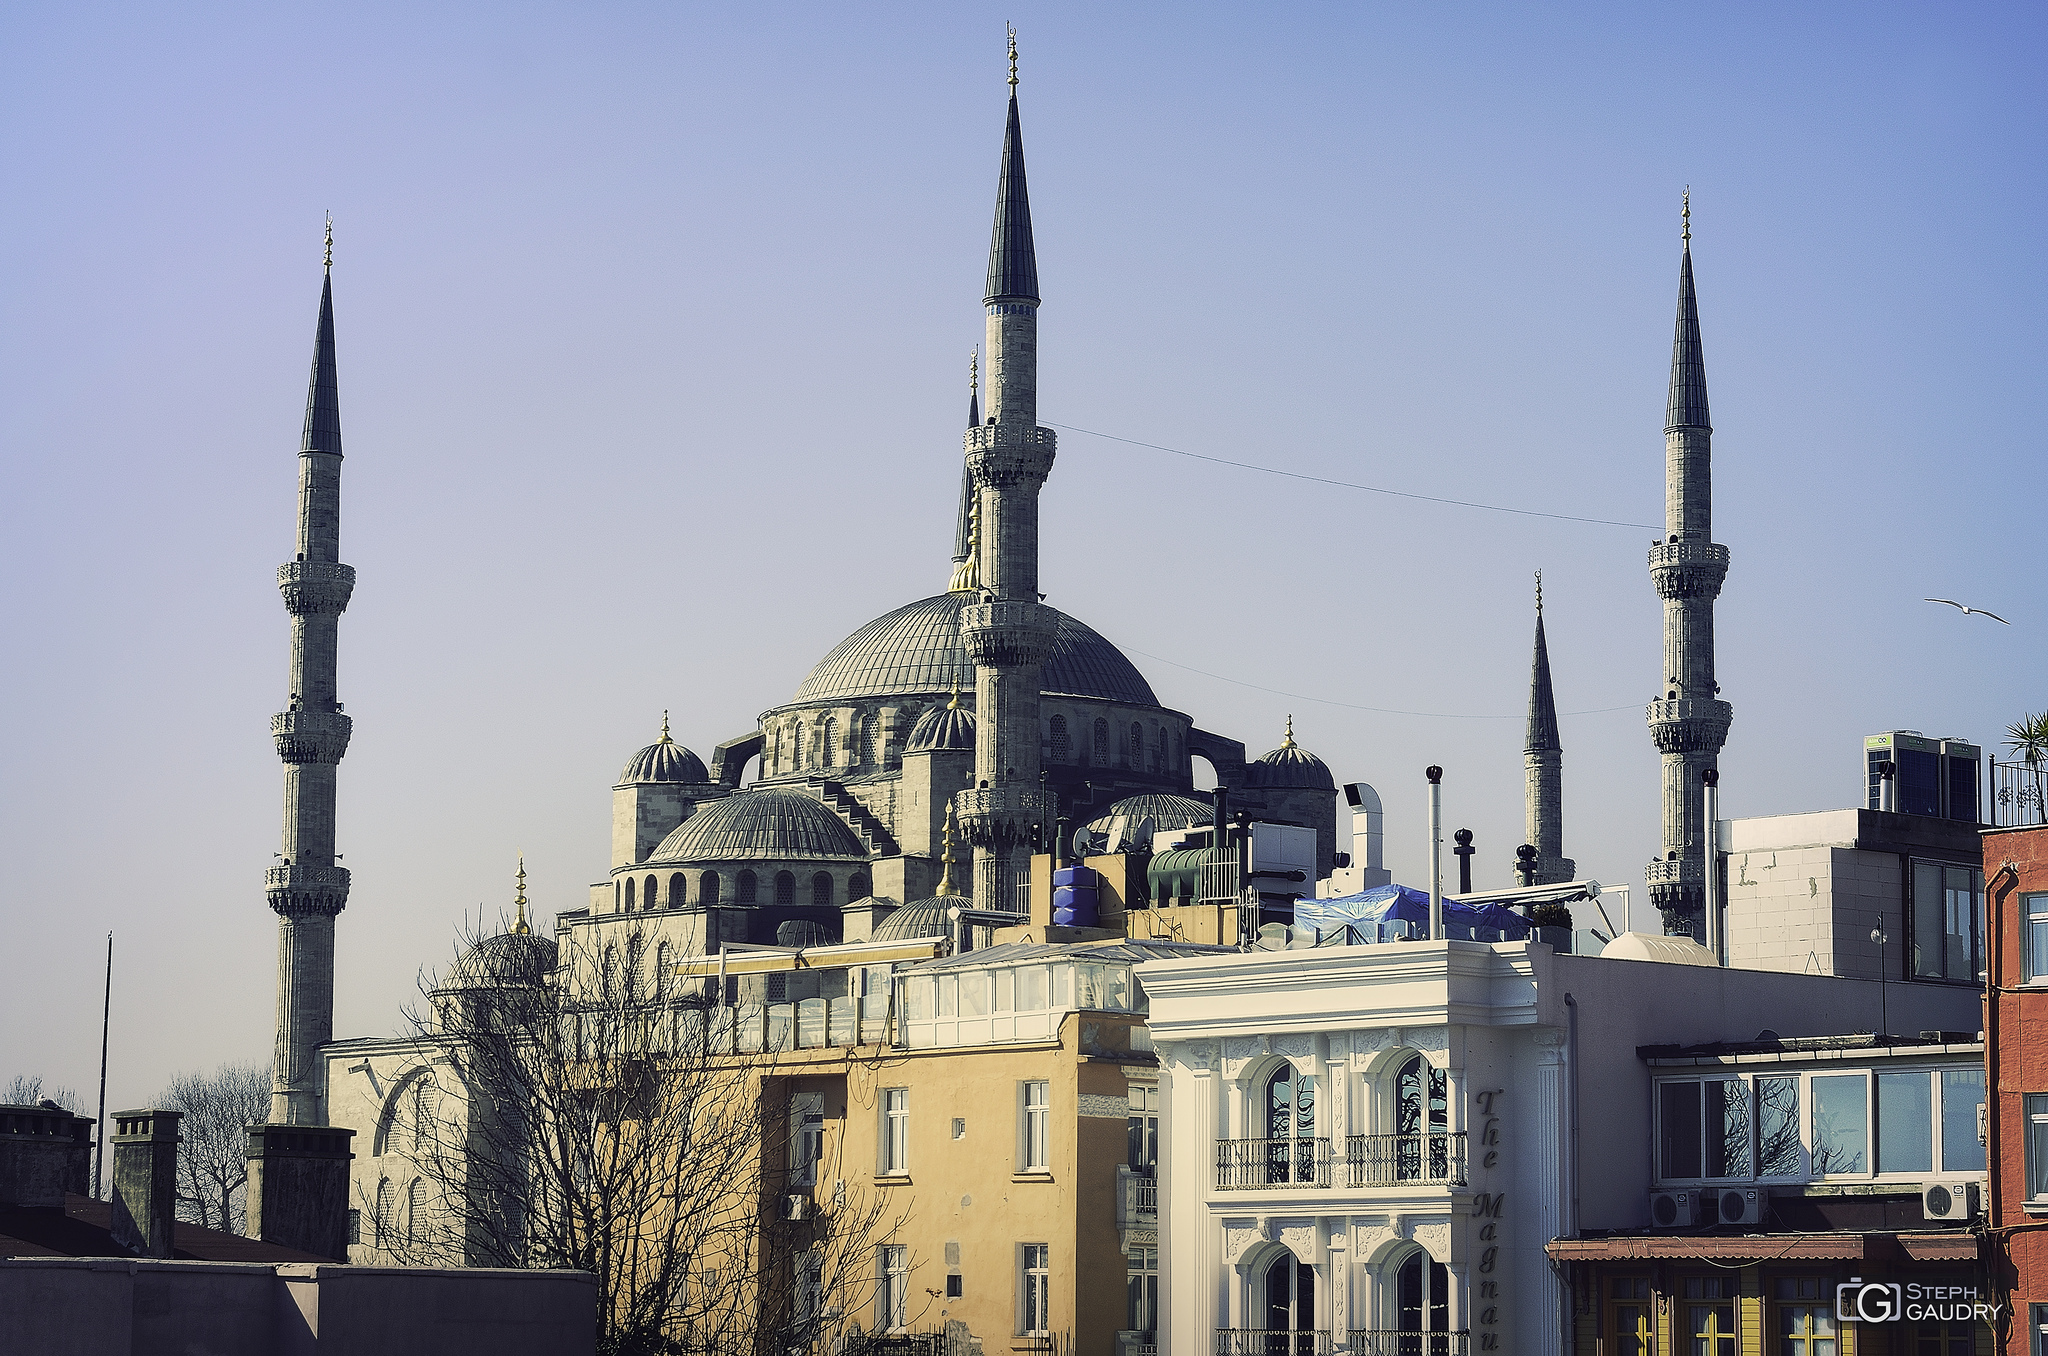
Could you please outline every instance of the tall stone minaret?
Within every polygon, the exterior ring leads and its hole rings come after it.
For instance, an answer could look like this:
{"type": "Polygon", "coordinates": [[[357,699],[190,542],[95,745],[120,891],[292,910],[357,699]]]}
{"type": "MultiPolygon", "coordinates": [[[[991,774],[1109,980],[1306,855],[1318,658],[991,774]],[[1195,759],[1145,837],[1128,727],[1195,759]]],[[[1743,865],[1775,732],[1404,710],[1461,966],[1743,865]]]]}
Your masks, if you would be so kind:
{"type": "Polygon", "coordinates": [[[974,849],[973,897],[977,908],[1014,911],[1016,869],[1047,814],[1039,788],[1041,667],[1054,635],[1053,617],[1038,595],[1038,496],[1056,455],[1055,433],[1036,424],[1037,278],[1018,111],[1015,32],[1010,30],[1010,96],[985,296],[986,422],[968,431],[964,447],[979,511],[979,600],[961,609],[961,634],[976,673],[976,788],[959,794],[959,821],[974,849]]]}
{"type": "Polygon", "coordinates": [[[279,584],[292,625],[289,708],[271,718],[274,743],[285,768],[282,852],[267,876],[268,903],[280,918],[274,1087],[270,1122],[279,1125],[324,1125],[326,1121],[316,1065],[317,1048],[332,1039],[334,920],[348,900],[349,872],[335,863],[336,770],[350,739],[351,721],[336,698],[337,621],[350,600],[356,571],[338,560],[339,483],[342,458],[331,290],[331,221],[299,464],[296,558],[279,568],[279,584]]]}
{"type": "Polygon", "coordinates": [[[1536,576],[1536,620],[1531,682],[1525,740],[1525,842],[1537,848],[1535,884],[1560,884],[1575,879],[1575,861],[1562,856],[1561,750],[1544,625],[1541,574],[1536,576]]]}
{"type": "Polygon", "coordinates": [[[1649,562],[1653,583],[1663,603],[1665,640],[1663,697],[1650,703],[1646,715],[1652,738],[1663,758],[1663,854],[1646,867],[1646,885],[1670,935],[1690,935],[1704,941],[1703,892],[1707,859],[1701,773],[1716,766],[1732,720],[1732,706],[1719,699],[1715,676],[1713,607],[1729,566],[1729,550],[1711,540],[1711,427],[1691,257],[1688,193],[1683,212],[1683,250],[1666,424],[1666,541],[1651,548],[1649,562]]]}

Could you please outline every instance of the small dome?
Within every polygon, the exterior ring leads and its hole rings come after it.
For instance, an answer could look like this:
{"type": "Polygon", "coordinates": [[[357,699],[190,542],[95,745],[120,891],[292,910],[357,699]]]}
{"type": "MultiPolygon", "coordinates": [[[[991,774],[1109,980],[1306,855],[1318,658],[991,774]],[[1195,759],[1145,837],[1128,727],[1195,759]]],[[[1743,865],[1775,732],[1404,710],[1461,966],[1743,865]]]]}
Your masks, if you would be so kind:
{"type": "Polygon", "coordinates": [[[972,751],[975,746],[975,718],[971,712],[958,706],[957,693],[950,704],[926,711],[914,724],[905,745],[905,753],[940,751],[972,751]]]}
{"type": "Polygon", "coordinates": [[[648,858],[648,862],[670,863],[808,859],[867,859],[869,852],[850,827],[819,800],[796,789],[770,786],[743,790],[701,808],[667,837],[648,858]]]}
{"type": "Polygon", "coordinates": [[[1089,852],[1123,850],[1132,845],[1149,847],[1155,833],[1209,826],[1213,824],[1214,808],[1212,804],[1177,794],[1150,793],[1127,797],[1114,803],[1101,815],[1087,823],[1076,837],[1087,843],[1089,852]]]}
{"type": "Polygon", "coordinates": [[[664,712],[661,738],[658,742],[639,750],[625,766],[618,779],[617,785],[637,783],[707,783],[710,779],[704,763],[689,749],[673,742],[669,734],[667,713],[664,712]]]}
{"type": "Polygon", "coordinates": [[[835,929],[824,923],[808,919],[787,919],[778,924],[775,935],[777,946],[807,948],[836,945],[840,940],[835,929]]]}
{"type": "Polygon", "coordinates": [[[1333,776],[1322,760],[1294,743],[1291,716],[1289,716],[1283,745],[1246,766],[1245,786],[1249,789],[1306,789],[1332,792],[1336,789],[1333,776]]]}
{"type": "Polygon", "coordinates": [[[899,908],[874,930],[871,941],[904,941],[938,937],[951,937],[954,924],[948,913],[951,908],[973,909],[972,899],[956,895],[942,895],[907,904],[899,908]]]}
{"type": "Polygon", "coordinates": [[[557,946],[552,940],[530,934],[506,933],[484,939],[473,947],[457,962],[440,988],[448,990],[473,990],[537,986],[543,983],[557,964],[557,946]]]}

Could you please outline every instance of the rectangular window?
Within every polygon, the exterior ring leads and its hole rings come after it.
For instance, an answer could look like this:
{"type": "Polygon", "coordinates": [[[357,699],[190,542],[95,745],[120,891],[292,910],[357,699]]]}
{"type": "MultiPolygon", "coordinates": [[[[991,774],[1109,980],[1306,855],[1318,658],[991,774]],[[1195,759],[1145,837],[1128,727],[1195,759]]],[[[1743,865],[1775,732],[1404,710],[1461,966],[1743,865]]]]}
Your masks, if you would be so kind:
{"type": "Polygon", "coordinates": [[[908,1090],[904,1088],[892,1088],[884,1090],[883,1103],[883,1120],[881,1140],[881,1171],[885,1174],[899,1174],[907,1172],[908,1114],[908,1090]]]}
{"type": "Polygon", "coordinates": [[[1609,1329],[1614,1337],[1613,1349],[1617,1356],[1655,1356],[1655,1314],[1648,1277],[1615,1277],[1610,1280],[1609,1329]]]}
{"type": "Polygon", "coordinates": [[[964,973],[960,976],[959,991],[959,1016],[964,1017],[978,1017],[987,1016],[989,1012],[988,999],[989,973],[977,970],[964,973]]]}
{"type": "Polygon", "coordinates": [[[2048,984],[2048,892],[2023,896],[2023,950],[2025,982],[2048,984]]]}
{"type": "Polygon", "coordinates": [[[1981,873],[1973,869],[1917,860],[1912,865],[1912,973],[1914,977],[1973,983],[1981,978],[1983,909],[1981,873]]]}
{"type": "Polygon", "coordinates": [[[1883,1173],[1923,1173],[1933,1170],[1932,1079],[1926,1071],[1908,1072],[1878,1072],[1876,1078],[1878,1172],[1883,1173]]]}
{"type": "Polygon", "coordinates": [[[883,1331],[901,1330],[906,1324],[909,1283],[907,1247],[899,1245],[884,1245],[878,1249],[878,1281],[875,1320],[877,1328],[883,1331]]]}
{"type": "Polygon", "coordinates": [[[1158,1278],[1158,1248],[1150,1246],[1132,1248],[1127,1255],[1127,1330],[1148,1334],[1155,1333],[1157,1326],[1158,1278]]]}
{"type": "Polygon", "coordinates": [[[1868,1173],[1867,1080],[1863,1074],[1814,1076],[1811,1080],[1812,1112],[1812,1161],[1814,1176],[1861,1174],[1868,1173]]]}
{"type": "Polygon", "coordinates": [[[2025,1143],[2027,1200],[2048,1200],[2048,1094],[2035,1093],[2025,1096],[2025,1143]]]}
{"type": "Polygon", "coordinates": [[[361,1241],[360,1234],[360,1217],[361,1213],[359,1209],[349,1209],[347,1213],[347,1243],[351,1245],[359,1245],[361,1241]]]}
{"type": "Polygon", "coordinates": [[[1016,971],[1016,1007],[1019,1012],[1043,1011],[1049,1006],[1049,972],[1045,966],[1024,966],[1016,971]]]}
{"type": "Polygon", "coordinates": [[[2031,1356],[2048,1356],[2048,1304],[2034,1304],[2029,1306],[2030,1310],[2031,1344],[2030,1348],[2031,1356]]]}
{"type": "Polygon", "coordinates": [[[1696,1082],[1672,1082],[1661,1085],[1659,1114],[1662,1173],[1666,1180],[1698,1179],[1701,1170],[1700,1084],[1696,1082]]]}
{"type": "Polygon", "coordinates": [[[964,1296],[964,1285],[963,1276],[959,1273],[949,1273],[946,1279],[945,1293],[948,1299],[957,1299],[964,1296]]]}
{"type": "Polygon", "coordinates": [[[1738,1332],[1735,1324],[1734,1303],[1735,1283],[1726,1277],[1687,1277],[1684,1283],[1686,1333],[1690,1336],[1692,1356],[1738,1356],[1738,1332]]]}
{"type": "Polygon", "coordinates": [[[1132,1172],[1148,1176],[1156,1175],[1158,1156],[1158,1121],[1159,1091],[1156,1085],[1133,1084],[1129,1090],[1130,1112],[1127,1122],[1128,1138],[1128,1166],[1132,1172]]]}
{"type": "Polygon", "coordinates": [[[1756,1079],[1759,1114],[1758,1160],[1760,1177],[1797,1177],[1803,1175],[1801,1151],[1799,1079],[1795,1077],[1765,1077],[1756,1079]]]}
{"type": "Polygon", "coordinates": [[[1022,1335],[1047,1335],[1050,1331],[1049,1298],[1049,1244],[1026,1244],[1021,1246],[1020,1302],[1019,1313],[1022,1335]]]}
{"type": "Polygon", "coordinates": [[[816,1093],[799,1093],[792,1098],[792,1136],[790,1185],[796,1188],[810,1188],[816,1185],[817,1167],[823,1151],[824,1124],[823,1095],[816,1093]]]}
{"type": "Polygon", "coordinates": [[[1750,1131],[1749,1087],[1739,1080],[1720,1080],[1703,1083],[1703,1100],[1705,1124],[1705,1176],[1711,1178],[1747,1178],[1750,1174],[1750,1131]]]}
{"type": "Polygon", "coordinates": [[[1943,1070],[1940,1075],[1942,1106],[1942,1168],[1944,1172],[1984,1171],[1986,1166],[1985,1145],[1979,1140],[1977,1126],[1979,1111],[1985,1100],[1985,1070],[1981,1068],[1943,1070]]]}
{"type": "Polygon", "coordinates": [[[1026,1081],[1021,1086],[1020,1155],[1019,1168],[1024,1171],[1045,1171],[1049,1169],[1049,1083],[1044,1081],[1026,1081]]]}
{"type": "Polygon", "coordinates": [[[1785,1356],[1835,1356],[1837,1350],[1834,1314],[1828,1299],[1828,1288],[1819,1277],[1779,1277],[1774,1292],[1775,1328],[1779,1338],[1779,1351],[1785,1356]]]}

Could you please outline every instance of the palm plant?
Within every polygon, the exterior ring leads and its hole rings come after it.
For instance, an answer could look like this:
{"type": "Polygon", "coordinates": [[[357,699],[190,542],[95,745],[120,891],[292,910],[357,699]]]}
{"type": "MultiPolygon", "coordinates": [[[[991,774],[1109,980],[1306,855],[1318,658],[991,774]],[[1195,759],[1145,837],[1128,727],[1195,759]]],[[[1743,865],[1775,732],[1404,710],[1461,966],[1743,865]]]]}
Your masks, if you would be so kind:
{"type": "Polygon", "coordinates": [[[2025,716],[2021,721],[2007,727],[2007,747],[2029,771],[2034,784],[2030,789],[2035,815],[2048,811],[2048,801],[2044,801],[2044,779],[2048,779],[2048,711],[2025,716]]]}

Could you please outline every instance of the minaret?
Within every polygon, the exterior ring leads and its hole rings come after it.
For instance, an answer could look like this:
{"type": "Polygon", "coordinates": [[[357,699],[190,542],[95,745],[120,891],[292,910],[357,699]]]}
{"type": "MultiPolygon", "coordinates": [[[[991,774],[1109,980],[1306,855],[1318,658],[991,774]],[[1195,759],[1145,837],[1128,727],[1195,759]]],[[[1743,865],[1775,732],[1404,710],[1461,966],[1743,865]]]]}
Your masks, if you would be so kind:
{"type": "MultiPolygon", "coordinates": [[[[973,591],[979,584],[966,584],[967,572],[963,570],[973,552],[970,520],[973,512],[974,482],[971,470],[963,459],[954,551],[952,558],[954,569],[949,592],[973,591]]],[[[978,349],[970,353],[970,401],[966,427],[970,432],[980,426],[978,395],[978,349]]]]}
{"type": "Polygon", "coordinates": [[[1666,933],[1704,939],[1703,892],[1707,858],[1701,772],[1715,767],[1732,719],[1732,706],[1718,698],[1714,658],[1713,605],[1729,568],[1729,550],[1711,540],[1711,429],[1690,247],[1689,190],[1683,207],[1682,259],[1666,426],[1666,541],[1652,547],[1648,559],[1653,582],[1664,605],[1666,675],[1661,698],[1650,703],[1645,714],[1654,743],[1663,756],[1663,854],[1645,868],[1651,902],[1663,915],[1666,933]]]}
{"type": "Polygon", "coordinates": [[[1575,861],[1562,857],[1561,750],[1544,625],[1541,572],[1536,574],[1536,619],[1531,681],[1525,741],[1525,842],[1537,848],[1536,884],[1567,883],[1575,878],[1575,861]]]}
{"type": "Polygon", "coordinates": [[[337,621],[350,600],[356,571],[338,560],[339,483],[342,458],[331,290],[332,230],[329,220],[326,257],[299,465],[296,559],[278,568],[279,584],[292,625],[289,708],[271,718],[274,743],[285,768],[282,851],[267,875],[267,900],[280,919],[274,1086],[270,1122],[279,1125],[325,1125],[316,1065],[316,1049],[332,1038],[334,921],[348,900],[349,872],[335,863],[336,768],[350,740],[351,722],[336,697],[337,621]]]}
{"type": "Polygon", "coordinates": [[[980,598],[960,611],[961,636],[976,667],[976,787],[958,796],[960,826],[975,849],[973,895],[977,908],[1014,911],[1017,858],[1031,850],[1030,838],[1046,816],[1040,785],[1040,669],[1055,634],[1051,611],[1038,600],[1038,495],[1055,458],[1056,434],[1036,422],[1036,314],[1040,304],[1018,111],[1015,32],[1010,31],[1010,94],[985,296],[988,379],[985,422],[969,430],[964,443],[978,510],[980,598]]]}

